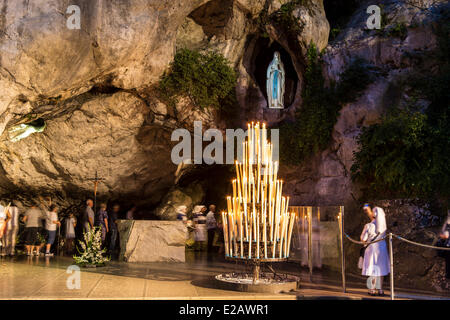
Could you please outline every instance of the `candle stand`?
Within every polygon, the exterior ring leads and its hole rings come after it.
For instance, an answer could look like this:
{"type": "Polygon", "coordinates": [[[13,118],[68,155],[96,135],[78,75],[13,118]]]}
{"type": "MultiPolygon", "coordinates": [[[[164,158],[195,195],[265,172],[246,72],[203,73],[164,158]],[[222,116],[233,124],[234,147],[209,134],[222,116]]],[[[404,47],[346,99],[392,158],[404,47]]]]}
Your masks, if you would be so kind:
{"type": "Polygon", "coordinates": [[[295,290],[298,284],[298,278],[290,275],[277,276],[272,267],[272,263],[286,261],[289,256],[292,234],[296,216],[294,212],[289,212],[289,198],[282,195],[283,181],[278,178],[279,163],[272,160],[273,146],[267,139],[267,130],[264,124],[252,123],[248,127],[248,136],[242,147],[242,156],[235,162],[236,172],[236,179],[232,180],[233,195],[227,197],[227,211],[222,212],[222,217],[226,260],[237,262],[244,262],[251,265],[252,273],[231,273],[215,276],[221,287],[250,292],[275,292],[295,290]],[[267,266],[273,273],[261,272],[262,266],[267,266]]]}

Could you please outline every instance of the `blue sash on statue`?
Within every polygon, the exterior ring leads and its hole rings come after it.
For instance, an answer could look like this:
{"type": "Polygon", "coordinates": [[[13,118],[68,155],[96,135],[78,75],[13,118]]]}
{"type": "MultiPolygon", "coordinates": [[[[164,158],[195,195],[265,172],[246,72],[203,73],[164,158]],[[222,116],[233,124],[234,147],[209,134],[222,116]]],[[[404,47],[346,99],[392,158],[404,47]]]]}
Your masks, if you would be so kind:
{"type": "Polygon", "coordinates": [[[279,71],[277,70],[276,69],[273,75],[273,82],[272,95],[273,99],[278,99],[278,89],[277,91],[278,85],[278,75],[279,71]]]}

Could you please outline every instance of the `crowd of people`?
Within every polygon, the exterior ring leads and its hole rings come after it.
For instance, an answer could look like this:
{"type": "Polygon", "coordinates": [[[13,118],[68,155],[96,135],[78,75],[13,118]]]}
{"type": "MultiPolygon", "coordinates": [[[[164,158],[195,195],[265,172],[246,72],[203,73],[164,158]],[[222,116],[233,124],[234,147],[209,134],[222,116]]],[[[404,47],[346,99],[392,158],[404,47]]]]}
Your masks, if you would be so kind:
{"type": "MultiPolygon", "coordinates": [[[[43,255],[47,257],[52,257],[57,252],[61,254],[73,255],[75,253],[76,239],[81,237],[77,231],[77,225],[78,221],[74,212],[69,212],[67,216],[62,219],[59,218],[59,210],[58,206],[52,203],[50,197],[44,201],[33,202],[21,215],[17,206],[15,204],[4,206],[0,204],[0,256],[12,256],[16,255],[16,246],[19,234],[19,230],[20,222],[24,225],[23,231],[20,235],[25,247],[25,254],[28,256],[38,256],[43,255]]],[[[112,211],[107,213],[107,203],[102,203],[98,212],[94,213],[94,203],[92,199],[86,200],[86,207],[80,216],[81,232],[85,232],[89,229],[97,227],[101,230],[103,246],[107,248],[110,254],[115,254],[118,240],[118,230],[116,222],[119,218],[120,206],[117,204],[113,205],[112,211]]],[[[134,205],[126,214],[126,219],[133,219],[136,208],[134,205]]]]}
{"type": "MultiPolygon", "coordinates": [[[[118,204],[114,204],[108,213],[107,203],[101,203],[99,211],[95,212],[93,199],[87,199],[85,208],[79,216],[80,224],[77,229],[78,222],[74,212],[70,212],[63,220],[58,217],[59,209],[57,205],[51,203],[51,199],[33,203],[21,216],[18,208],[15,204],[4,206],[0,204],[0,256],[14,256],[16,252],[16,245],[18,237],[20,220],[24,225],[24,230],[21,236],[25,246],[25,254],[29,256],[40,256],[53,257],[55,250],[73,256],[76,238],[83,238],[79,234],[98,227],[101,231],[102,244],[113,257],[116,252],[118,239],[118,227],[117,222],[121,208],[118,204]],[[63,242],[62,251],[58,249],[63,242]]],[[[359,267],[362,271],[362,275],[369,277],[369,295],[384,295],[383,288],[383,277],[390,273],[390,260],[386,244],[382,239],[386,236],[387,228],[385,213],[383,209],[366,203],[362,208],[370,221],[365,225],[359,239],[366,244],[361,250],[360,255],[359,267]]],[[[212,203],[208,208],[203,205],[196,205],[189,214],[186,205],[179,206],[176,211],[176,219],[183,222],[187,228],[187,244],[197,250],[206,250],[211,253],[215,247],[219,247],[219,252],[223,251],[223,230],[220,219],[216,217],[216,206],[212,203]]],[[[450,247],[450,211],[439,235],[439,246],[450,247]]],[[[450,279],[450,252],[441,250],[440,255],[446,260],[446,277],[450,279]]],[[[137,211],[135,205],[124,214],[126,219],[134,219],[137,211]]]]}
{"type": "Polygon", "coordinates": [[[220,220],[216,219],[216,206],[212,203],[208,208],[203,205],[195,205],[189,218],[186,205],[182,205],[177,208],[177,220],[182,221],[185,223],[188,229],[187,239],[188,243],[192,242],[194,249],[199,251],[205,249],[209,252],[213,251],[215,245],[219,247],[219,251],[223,249],[223,231],[220,220]]]}

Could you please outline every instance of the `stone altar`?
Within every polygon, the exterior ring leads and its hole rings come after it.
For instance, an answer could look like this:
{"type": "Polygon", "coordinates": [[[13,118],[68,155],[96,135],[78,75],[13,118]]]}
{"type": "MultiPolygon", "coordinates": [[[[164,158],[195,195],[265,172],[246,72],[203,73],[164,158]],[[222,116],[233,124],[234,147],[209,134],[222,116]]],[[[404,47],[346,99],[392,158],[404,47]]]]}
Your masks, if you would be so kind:
{"type": "Polygon", "coordinates": [[[120,238],[120,260],[130,262],[185,262],[185,243],[187,234],[187,230],[185,226],[182,222],[178,221],[142,220],[117,220],[117,222],[120,238]]]}

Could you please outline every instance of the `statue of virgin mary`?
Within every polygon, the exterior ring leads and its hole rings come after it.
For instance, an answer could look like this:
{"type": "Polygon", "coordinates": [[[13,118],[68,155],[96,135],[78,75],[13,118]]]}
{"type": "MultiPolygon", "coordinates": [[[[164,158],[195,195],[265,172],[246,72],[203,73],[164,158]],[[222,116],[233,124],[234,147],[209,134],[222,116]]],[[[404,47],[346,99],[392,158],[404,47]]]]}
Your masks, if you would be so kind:
{"type": "Polygon", "coordinates": [[[266,90],[267,88],[268,104],[269,108],[275,108],[280,109],[284,108],[284,104],[285,76],[285,72],[283,64],[281,60],[279,52],[275,52],[274,57],[268,67],[267,71],[266,90]]]}

